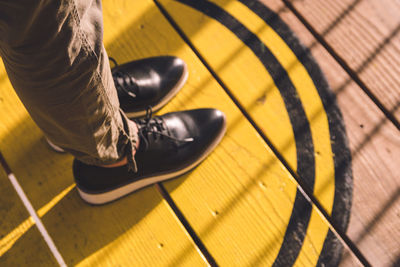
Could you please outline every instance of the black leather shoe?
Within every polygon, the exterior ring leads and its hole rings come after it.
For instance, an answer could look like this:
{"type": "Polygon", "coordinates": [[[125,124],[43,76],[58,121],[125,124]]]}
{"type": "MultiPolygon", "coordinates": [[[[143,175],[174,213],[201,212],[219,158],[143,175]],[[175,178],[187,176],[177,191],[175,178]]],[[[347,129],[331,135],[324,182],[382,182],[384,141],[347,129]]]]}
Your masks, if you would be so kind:
{"type": "Polygon", "coordinates": [[[116,65],[112,70],[115,85],[117,89],[121,109],[126,113],[129,118],[134,118],[143,117],[146,113],[146,109],[150,106],[153,111],[157,111],[165,105],[179,91],[186,81],[188,77],[188,73],[187,66],[184,61],[176,57],[170,56],[160,56],[129,62],[121,65],[117,65],[114,59],[110,58],[116,65]]]}
{"type": "Polygon", "coordinates": [[[158,117],[136,120],[139,130],[140,141],[139,148],[136,152],[135,158],[137,165],[137,172],[132,171],[126,166],[111,168],[103,168],[84,164],[76,159],[73,164],[73,171],[78,191],[84,200],[92,204],[102,204],[112,201],[151,184],[177,177],[193,169],[210,154],[220,141],[225,133],[226,127],[225,115],[220,111],[213,109],[199,109],[187,111],[169,113],[158,117]]]}
{"type": "MultiPolygon", "coordinates": [[[[130,62],[120,65],[114,59],[110,57],[110,59],[116,66],[111,70],[115,85],[117,89],[121,108],[130,119],[143,117],[146,113],[146,111],[150,106],[154,112],[159,110],[173,98],[183,86],[188,77],[188,73],[187,66],[183,60],[179,58],[171,56],[158,56],[130,62]]],[[[46,139],[52,149],[61,153],[65,152],[62,148],[54,144],[48,139],[46,139]]]]}

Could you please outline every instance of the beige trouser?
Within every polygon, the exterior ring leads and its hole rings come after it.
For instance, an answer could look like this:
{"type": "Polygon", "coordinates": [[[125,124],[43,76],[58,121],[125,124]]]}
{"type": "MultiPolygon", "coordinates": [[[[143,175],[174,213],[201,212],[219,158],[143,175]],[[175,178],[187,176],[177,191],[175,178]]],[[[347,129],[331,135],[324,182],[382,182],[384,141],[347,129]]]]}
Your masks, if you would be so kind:
{"type": "Polygon", "coordinates": [[[0,0],[0,53],[10,80],[15,90],[33,119],[51,141],[72,154],[78,159],[88,164],[112,164],[127,156],[129,161],[134,164],[132,153],[136,146],[137,132],[135,124],[126,118],[119,108],[119,103],[111,74],[107,55],[102,43],[103,31],[101,0],[0,0]]]}

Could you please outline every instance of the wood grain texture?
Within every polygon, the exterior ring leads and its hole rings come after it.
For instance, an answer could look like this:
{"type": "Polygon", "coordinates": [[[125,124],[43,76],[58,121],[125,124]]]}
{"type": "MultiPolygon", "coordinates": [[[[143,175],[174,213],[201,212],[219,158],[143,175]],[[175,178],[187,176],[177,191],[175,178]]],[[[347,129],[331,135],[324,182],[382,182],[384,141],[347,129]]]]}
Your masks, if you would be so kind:
{"type": "Polygon", "coordinates": [[[55,266],[57,263],[42,237],[33,220],[29,215],[14,189],[11,183],[7,177],[4,171],[0,169],[0,242],[0,266],[55,266]]]}
{"type": "MultiPolygon", "coordinates": [[[[173,18],[212,68],[265,133],[284,156],[294,170],[297,164],[296,151],[291,122],[277,86],[254,53],[232,32],[222,25],[227,16],[219,11],[213,12],[218,15],[219,22],[189,7],[175,1],[161,1],[173,18]]],[[[266,23],[237,1],[211,1],[233,16],[259,36],[266,45],[265,49],[271,49],[287,71],[299,92],[299,97],[303,102],[310,121],[317,157],[315,186],[314,193],[330,212],[333,203],[332,199],[334,184],[333,156],[330,147],[328,124],[324,116],[322,104],[314,85],[301,64],[293,55],[293,53],[266,23]]],[[[317,227],[311,219],[308,229],[310,236],[315,236],[319,234],[318,238],[311,241],[306,239],[302,248],[306,251],[309,246],[313,247],[317,254],[321,252],[321,248],[317,244],[323,242],[325,237],[319,233],[313,232],[317,227]]],[[[301,252],[297,260],[301,262],[306,253],[301,252]]],[[[240,33],[245,31],[237,26],[233,25],[240,33]]],[[[204,10],[216,9],[207,5],[204,10]]]]}
{"type": "MultiPolygon", "coordinates": [[[[277,252],[282,241],[279,236],[283,233],[288,220],[287,216],[291,211],[282,206],[282,201],[279,190],[291,190],[287,194],[293,204],[295,189],[291,180],[274,181],[272,177],[284,177],[284,172],[280,172],[273,158],[269,158],[268,151],[257,135],[253,136],[246,121],[239,115],[225,95],[220,93],[221,89],[211,89],[209,84],[201,83],[203,73],[190,65],[191,73],[195,73],[195,77],[189,80],[188,85],[166,108],[173,107],[179,99],[189,93],[194,104],[212,106],[222,110],[228,115],[228,133],[221,144],[205,163],[198,167],[195,172],[189,175],[183,184],[178,187],[177,181],[167,183],[167,188],[200,237],[220,264],[230,265],[235,264],[239,265],[272,264],[276,258],[277,252]],[[275,233],[276,229],[269,225],[271,223],[280,229],[281,233],[275,235],[275,240],[265,232],[275,233]],[[205,93],[193,95],[193,88],[200,90],[205,93]],[[248,251],[253,251],[252,255],[248,255],[248,251]]],[[[296,264],[303,265],[316,265],[326,232],[328,226],[322,221],[320,215],[314,210],[304,246],[296,264]]],[[[202,20],[204,27],[195,32],[190,34],[190,38],[206,39],[221,44],[219,40],[228,37],[221,32],[221,39],[208,37],[210,21],[205,16],[201,17],[176,4],[172,1],[161,1],[172,14],[186,22],[188,27],[198,20],[202,20]]],[[[170,47],[183,45],[176,34],[161,25],[153,28],[161,29],[170,37],[164,41],[171,43],[170,47]]],[[[241,57],[241,54],[233,54],[224,50],[223,54],[213,53],[217,59],[223,56],[228,60],[233,60],[238,57],[246,61],[246,56],[241,57]]],[[[238,83],[243,76],[238,76],[236,71],[233,75],[236,79],[231,79],[231,83],[238,83]]],[[[193,103],[185,103],[185,107],[191,108],[193,103]]],[[[185,58],[188,63],[194,60],[185,58]]],[[[244,79],[248,84],[251,79],[244,79]]],[[[222,68],[229,67],[223,64],[222,68]]],[[[279,102],[275,104],[279,107],[279,102]]]]}
{"type": "Polygon", "coordinates": [[[351,67],[386,107],[390,111],[394,114],[398,121],[400,120],[400,55],[400,2],[388,0],[343,0],[329,1],[306,0],[292,2],[301,13],[351,67]]]}
{"type": "MultiPolygon", "coordinates": [[[[400,231],[399,223],[400,205],[400,172],[398,166],[400,166],[400,136],[398,131],[385,117],[375,105],[360,89],[342,69],[332,57],[316,41],[290,11],[286,9],[280,1],[268,0],[262,0],[266,5],[276,11],[281,11],[280,16],[295,32],[303,43],[309,48],[323,70],[336,96],[344,118],[353,159],[353,177],[354,181],[352,210],[348,232],[347,233],[374,266],[390,266],[398,261],[400,253],[399,245],[400,231]]],[[[349,257],[344,255],[342,266],[354,266],[349,257]]],[[[376,79],[380,79],[380,73],[375,73],[376,79]]]]}

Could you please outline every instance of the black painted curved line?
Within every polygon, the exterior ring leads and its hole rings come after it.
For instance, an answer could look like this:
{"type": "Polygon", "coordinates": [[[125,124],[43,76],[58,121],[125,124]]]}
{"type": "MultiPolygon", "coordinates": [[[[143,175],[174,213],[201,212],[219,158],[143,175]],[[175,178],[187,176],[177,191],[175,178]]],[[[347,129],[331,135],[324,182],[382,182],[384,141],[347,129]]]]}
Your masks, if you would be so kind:
{"type": "MultiPolygon", "coordinates": [[[[296,90],[288,76],[286,71],[275,57],[262,41],[235,18],[218,6],[208,1],[190,0],[175,0],[191,7],[216,20],[226,27],[233,33],[254,53],[264,66],[271,76],[279,90],[286,107],[294,133],[297,157],[297,173],[302,177],[307,178],[307,184],[313,188],[315,177],[315,169],[314,148],[312,139],[310,126],[303,107],[296,90]]],[[[289,266],[294,264],[300,252],[305,236],[311,215],[312,206],[299,190],[297,190],[292,212],[285,234],[284,239],[274,266],[289,266]]]]}
{"type": "MultiPolygon", "coordinates": [[[[323,105],[328,119],[332,151],[334,155],[335,175],[335,193],[331,217],[336,226],[339,226],[342,232],[346,232],[349,223],[353,190],[353,179],[351,165],[351,155],[341,112],[337,104],[335,95],[333,94],[325,77],[320,68],[308,49],[300,43],[299,39],[294,34],[290,28],[282,21],[278,15],[263,4],[257,1],[251,0],[239,0],[268,24],[286,43],[306,69],[314,83],[320,96],[323,105]]],[[[343,245],[330,230],[324,244],[317,266],[329,264],[329,266],[336,266],[339,264],[343,245]]]]}
{"type": "MultiPolygon", "coordinates": [[[[251,0],[239,0],[268,24],[286,43],[295,54],[299,60],[308,72],[316,87],[319,94],[328,118],[329,128],[331,139],[331,145],[334,156],[335,180],[335,186],[334,201],[331,215],[332,219],[336,226],[339,226],[341,231],[345,232],[348,226],[349,222],[351,207],[353,182],[351,164],[351,156],[342,115],[336,101],[336,98],[329,86],[318,64],[312,56],[309,50],[304,46],[301,43],[288,26],[282,21],[278,15],[263,4],[257,1],[251,0]]],[[[340,261],[343,245],[331,231],[329,231],[322,250],[320,256],[317,266],[321,266],[323,264],[331,266],[337,266],[340,261]]]]}

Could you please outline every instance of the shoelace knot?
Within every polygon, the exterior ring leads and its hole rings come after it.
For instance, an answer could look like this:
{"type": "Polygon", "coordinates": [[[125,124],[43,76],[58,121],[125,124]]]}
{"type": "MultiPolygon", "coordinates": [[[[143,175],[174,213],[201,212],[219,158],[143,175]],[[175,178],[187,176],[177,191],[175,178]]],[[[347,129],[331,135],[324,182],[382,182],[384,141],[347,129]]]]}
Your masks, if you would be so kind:
{"type": "Polygon", "coordinates": [[[194,141],[194,138],[190,138],[180,139],[171,136],[162,118],[158,117],[152,118],[152,111],[151,107],[148,107],[146,113],[146,118],[142,119],[136,121],[138,126],[139,134],[141,141],[144,141],[144,144],[140,144],[145,146],[145,151],[148,147],[150,142],[151,142],[150,138],[155,141],[161,139],[166,138],[174,142],[178,147],[178,143],[182,143],[185,144],[194,141]]]}

